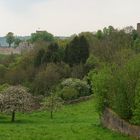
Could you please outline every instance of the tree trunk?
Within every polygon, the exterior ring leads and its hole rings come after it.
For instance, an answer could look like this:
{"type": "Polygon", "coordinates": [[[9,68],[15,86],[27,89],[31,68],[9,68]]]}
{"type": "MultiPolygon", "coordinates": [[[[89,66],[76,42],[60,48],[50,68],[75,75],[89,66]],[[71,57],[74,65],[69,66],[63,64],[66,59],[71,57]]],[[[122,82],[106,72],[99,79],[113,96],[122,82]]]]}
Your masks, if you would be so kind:
{"type": "Polygon", "coordinates": [[[15,122],[15,111],[12,112],[12,117],[11,122],[15,122]]]}
{"type": "Polygon", "coordinates": [[[50,96],[52,96],[51,99],[51,119],[53,119],[53,95],[50,96]]]}
{"type": "Polygon", "coordinates": [[[53,119],[53,111],[51,111],[51,119],[53,119]]]}

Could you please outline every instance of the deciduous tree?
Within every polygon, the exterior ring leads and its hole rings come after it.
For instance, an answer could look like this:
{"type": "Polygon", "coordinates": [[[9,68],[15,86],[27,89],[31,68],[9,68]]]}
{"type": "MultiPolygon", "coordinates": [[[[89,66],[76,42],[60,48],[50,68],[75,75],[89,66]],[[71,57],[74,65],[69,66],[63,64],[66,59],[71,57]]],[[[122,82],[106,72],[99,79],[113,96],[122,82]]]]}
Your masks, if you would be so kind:
{"type": "Polygon", "coordinates": [[[32,96],[28,93],[27,89],[21,86],[12,86],[3,91],[2,92],[0,95],[0,99],[1,111],[7,113],[11,113],[12,116],[11,121],[14,122],[15,120],[15,116],[16,112],[22,112],[29,111],[31,109],[32,101],[32,96]]]}
{"type": "Polygon", "coordinates": [[[6,36],[6,40],[9,45],[10,48],[11,46],[11,44],[14,43],[15,38],[13,33],[11,32],[9,32],[6,36]]]}
{"type": "Polygon", "coordinates": [[[53,118],[53,113],[62,107],[63,102],[61,98],[57,96],[53,93],[51,92],[50,96],[45,98],[43,105],[44,105],[44,109],[46,109],[50,112],[50,116],[52,120],[53,118]]]}

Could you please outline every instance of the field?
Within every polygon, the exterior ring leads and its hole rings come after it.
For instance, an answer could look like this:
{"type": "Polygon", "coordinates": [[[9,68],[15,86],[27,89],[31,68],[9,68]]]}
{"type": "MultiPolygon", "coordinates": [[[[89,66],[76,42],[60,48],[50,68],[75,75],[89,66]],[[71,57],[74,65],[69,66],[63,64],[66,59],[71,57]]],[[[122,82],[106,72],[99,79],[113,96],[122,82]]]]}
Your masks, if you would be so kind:
{"type": "Polygon", "coordinates": [[[14,124],[10,123],[10,116],[5,116],[1,115],[0,120],[0,140],[53,140],[131,140],[133,139],[126,136],[112,132],[109,130],[101,127],[99,123],[99,120],[98,115],[95,110],[94,100],[92,98],[92,100],[80,103],[81,104],[68,105],[63,107],[60,111],[55,113],[53,118],[55,119],[51,120],[48,112],[37,112],[30,114],[17,114],[17,120],[14,124]]]}

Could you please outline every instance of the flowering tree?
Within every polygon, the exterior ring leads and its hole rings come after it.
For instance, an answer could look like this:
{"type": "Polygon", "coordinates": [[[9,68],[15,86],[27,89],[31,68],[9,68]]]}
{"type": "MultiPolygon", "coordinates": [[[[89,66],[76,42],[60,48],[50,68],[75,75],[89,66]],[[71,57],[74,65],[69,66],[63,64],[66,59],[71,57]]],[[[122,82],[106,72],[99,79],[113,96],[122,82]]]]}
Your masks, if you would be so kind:
{"type": "Polygon", "coordinates": [[[58,109],[62,107],[63,102],[61,98],[52,93],[51,94],[50,96],[45,98],[43,103],[44,109],[46,109],[50,112],[50,116],[52,120],[53,118],[53,112],[57,111],[58,109]]]}
{"type": "Polygon", "coordinates": [[[22,112],[29,111],[31,109],[32,103],[32,96],[28,93],[26,88],[21,86],[11,86],[5,90],[2,93],[1,91],[0,98],[0,106],[1,112],[7,113],[11,113],[12,114],[12,118],[11,121],[14,122],[15,120],[15,113],[18,112],[22,112]]]}

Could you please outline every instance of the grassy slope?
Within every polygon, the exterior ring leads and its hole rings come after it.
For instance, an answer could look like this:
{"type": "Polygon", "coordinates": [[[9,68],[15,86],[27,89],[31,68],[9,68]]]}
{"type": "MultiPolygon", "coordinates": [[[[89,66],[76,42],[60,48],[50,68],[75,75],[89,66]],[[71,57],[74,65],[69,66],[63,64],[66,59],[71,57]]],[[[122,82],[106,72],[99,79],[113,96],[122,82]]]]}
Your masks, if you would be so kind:
{"type": "Polygon", "coordinates": [[[18,114],[17,116],[17,120],[21,119],[12,125],[9,121],[10,118],[6,116],[1,116],[0,119],[0,140],[53,140],[132,140],[132,139],[125,136],[119,135],[121,134],[114,133],[107,129],[102,128],[99,124],[98,114],[96,113],[93,100],[91,100],[78,104],[65,106],[62,110],[56,113],[53,120],[51,120],[48,112],[37,112],[35,113],[22,115],[18,114]]]}

